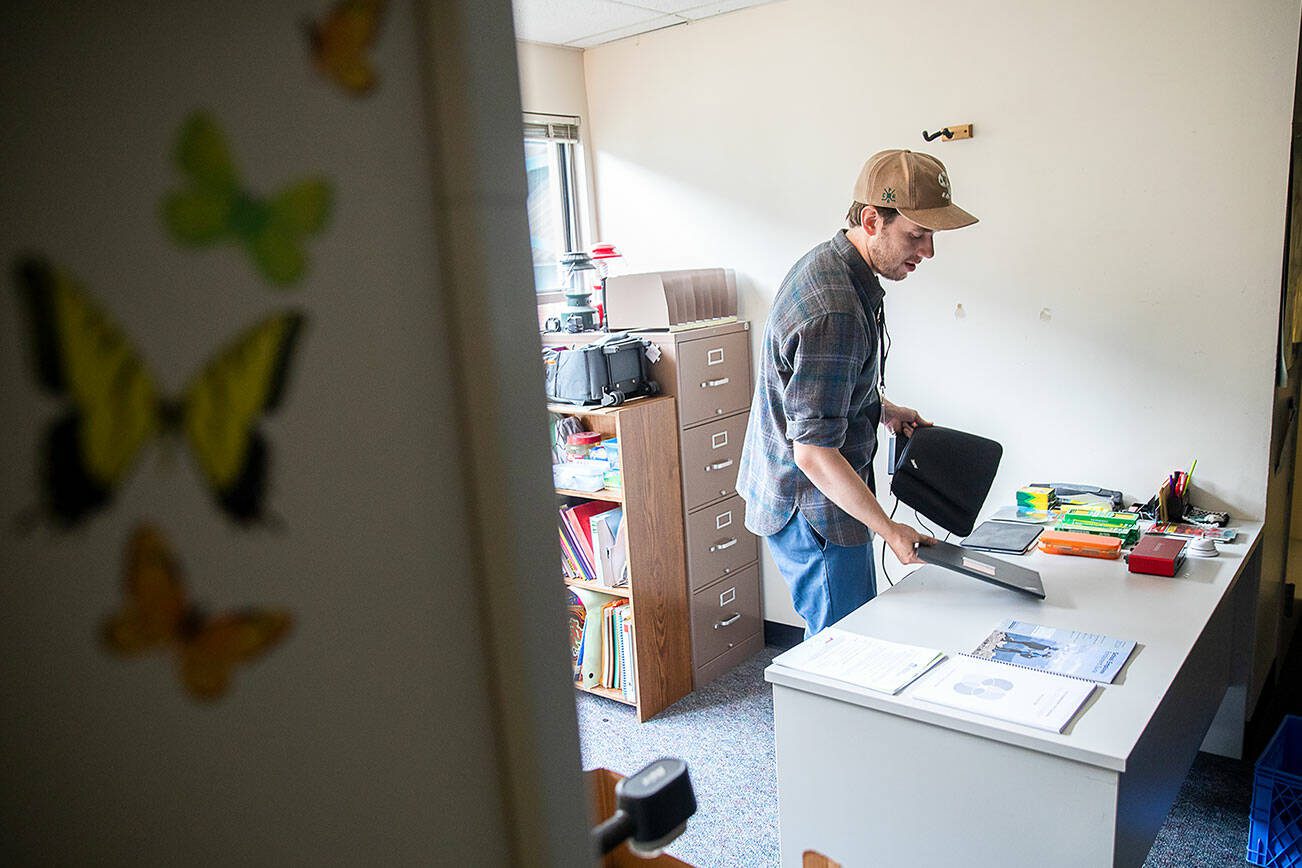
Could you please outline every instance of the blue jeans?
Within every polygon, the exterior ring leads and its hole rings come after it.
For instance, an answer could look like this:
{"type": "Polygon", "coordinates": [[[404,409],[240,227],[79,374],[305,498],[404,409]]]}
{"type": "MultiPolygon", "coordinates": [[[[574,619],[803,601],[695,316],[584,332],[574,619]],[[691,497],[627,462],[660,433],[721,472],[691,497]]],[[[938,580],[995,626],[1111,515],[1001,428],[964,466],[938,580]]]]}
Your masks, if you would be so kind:
{"type": "Polygon", "coordinates": [[[876,596],[875,569],[871,542],[855,546],[842,546],[826,541],[797,510],[782,530],[765,538],[770,551],[790,589],[795,610],[806,620],[806,638],[844,617],[876,596]]]}

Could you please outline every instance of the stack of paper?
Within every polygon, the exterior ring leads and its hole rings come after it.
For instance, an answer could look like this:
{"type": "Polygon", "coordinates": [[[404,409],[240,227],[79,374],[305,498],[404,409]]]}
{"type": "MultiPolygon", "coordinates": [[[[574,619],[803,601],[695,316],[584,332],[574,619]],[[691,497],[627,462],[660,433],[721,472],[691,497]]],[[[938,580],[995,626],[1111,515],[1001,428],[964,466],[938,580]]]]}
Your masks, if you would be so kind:
{"type": "Polygon", "coordinates": [[[834,627],[829,627],[774,659],[775,663],[879,692],[897,694],[924,673],[943,659],[944,655],[938,650],[891,642],[857,634],[834,627]]]}

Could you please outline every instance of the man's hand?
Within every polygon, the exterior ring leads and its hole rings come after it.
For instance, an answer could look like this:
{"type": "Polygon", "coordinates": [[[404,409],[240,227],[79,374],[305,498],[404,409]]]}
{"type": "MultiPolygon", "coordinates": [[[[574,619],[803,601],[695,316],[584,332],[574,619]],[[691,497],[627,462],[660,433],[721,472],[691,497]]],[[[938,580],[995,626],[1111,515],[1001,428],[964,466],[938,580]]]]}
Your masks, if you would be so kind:
{"type": "Polygon", "coordinates": [[[933,423],[925,419],[914,409],[894,404],[884,399],[882,400],[883,412],[882,423],[893,433],[898,435],[911,436],[916,427],[930,427],[933,423]]]}
{"type": "Polygon", "coordinates": [[[908,525],[894,522],[890,522],[890,530],[881,535],[901,563],[906,564],[922,563],[915,553],[915,545],[931,545],[937,542],[935,538],[921,533],[908,525]]]}

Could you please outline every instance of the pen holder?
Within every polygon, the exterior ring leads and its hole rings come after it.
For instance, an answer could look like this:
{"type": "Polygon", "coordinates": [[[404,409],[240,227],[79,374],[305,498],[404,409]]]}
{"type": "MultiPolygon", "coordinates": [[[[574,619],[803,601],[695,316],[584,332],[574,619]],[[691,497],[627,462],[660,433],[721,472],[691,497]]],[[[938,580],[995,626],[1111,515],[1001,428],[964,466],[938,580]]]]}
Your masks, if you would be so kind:
{"type": "Polygon", "coordinates": [[[1183,520],[1187,504],[1187,496],[1182,496],[1176,493],[1174,486],[1169,479],[1162,484],[1157,493],[1156,520],[1164,522],[1179,522],[1183,520]]]}

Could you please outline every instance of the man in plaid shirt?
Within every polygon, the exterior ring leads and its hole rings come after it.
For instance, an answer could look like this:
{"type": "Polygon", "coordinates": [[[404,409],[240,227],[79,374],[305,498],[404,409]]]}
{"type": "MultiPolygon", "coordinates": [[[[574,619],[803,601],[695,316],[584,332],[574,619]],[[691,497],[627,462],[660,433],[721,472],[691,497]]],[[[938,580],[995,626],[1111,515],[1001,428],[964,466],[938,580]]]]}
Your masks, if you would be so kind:
{"type": "Polygon", "coordinates": [[[901,280],[934,254],[933,233],[974,224],[977,219],[951,202],[949,179],[941,162],[928,155],[900,149],[876,153],[863,167],[854,188],[847,228],[809,252],[791,269],[776,295],[765,329],[754,398],[739,471],[738,490],[746,502],[746,527],[764,538],[790,589],[795,609],[807,622],[806,635],[813,635],[870,600],[876,592],[871,535],[880,535],[902,563],[918,563],[914,547],[935,540],[889,518],[875,496],[872,460],[876,450],[878,423],[906,437],[918,426],[930,425],[916,410],[891,403],[883,394],[885,358],[889,343],[882,311],[884,292],[878,279],[901,280]]]}

